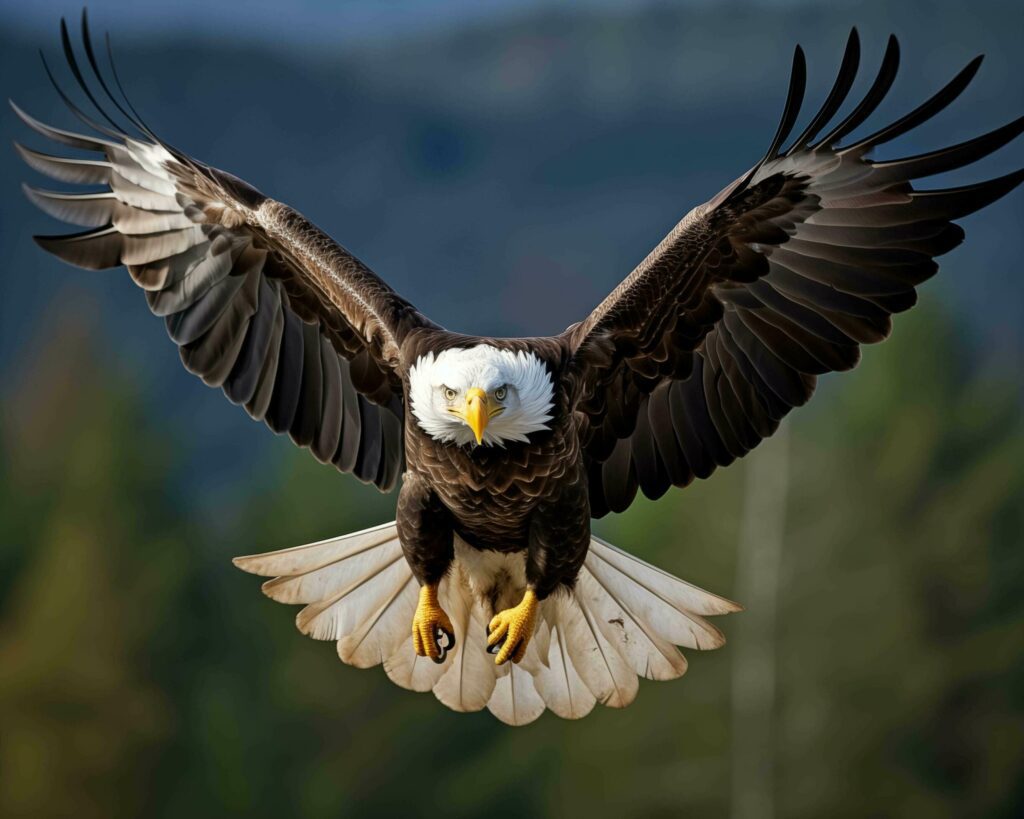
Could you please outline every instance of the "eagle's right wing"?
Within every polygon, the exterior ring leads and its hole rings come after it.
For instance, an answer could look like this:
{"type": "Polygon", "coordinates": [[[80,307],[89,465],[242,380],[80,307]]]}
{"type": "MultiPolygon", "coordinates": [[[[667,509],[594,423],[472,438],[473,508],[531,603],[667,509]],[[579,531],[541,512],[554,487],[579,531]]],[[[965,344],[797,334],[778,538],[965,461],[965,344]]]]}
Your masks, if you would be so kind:
{"type": "Polygon", "coordinates": [[[276,432],[287,432],[296,444],[310,449],[316,458],[386,490],[394,485],[404,466],[402,384],[394,368],[402,341],[412,328],[434,326],[362,263],[292,209],[273,200],[237,178],[196,161],[155,137],[126,100],[128,111],[115,99],[97,65],[83,12],[83,40],[87,61],[103,93],[141,133],[131,137],[99,106],[74,55],[63,20],[61,26],[63,46],[72,74],[109,126],[89,118],[53,83],[74,114],[102,136],[76,134],[43,124],[12,104],[16,113],[30,128],[63,145],[100,154],[97,158],[62,158],[15,145],[31,168],[63,182],[104,187],[83,193],[59,193],[25,187],[28,197],[50,215],[88,229],[78,234],[35,237],[40,246],[70,263],[92,270],[126,265],[134,281],[144,290],[152,313],[163,317],[186,367],[276,432]]]}

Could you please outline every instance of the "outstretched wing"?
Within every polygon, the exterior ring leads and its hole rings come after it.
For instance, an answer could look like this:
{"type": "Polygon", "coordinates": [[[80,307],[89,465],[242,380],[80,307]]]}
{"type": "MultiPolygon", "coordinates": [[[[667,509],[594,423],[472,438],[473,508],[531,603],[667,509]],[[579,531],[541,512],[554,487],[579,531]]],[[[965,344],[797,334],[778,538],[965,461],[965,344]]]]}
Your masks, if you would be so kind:
{"type": "Polygon", "coordinates": [[[911,308],[916,299],[915,287],[937,271],[934,259],[962,242],[963,231],[950,221],[980,209],[1013,189],[1024,177],[1024,171],[956,189],[917,191],[911,181],[965,166],[999,148],[1024,131],[1024,118],[968,142],[910,158],[879,162],[868,160],[868,152],[928,120],[961,94],[980,66],[979,56],[929,100],[899,120],[842,148],[839,143],[867,119],[892,86],[899,59],[898,43],[891,36],[877,78],[859,105],[823,136],[851,88],[859,63],[859,40],[852,31],[837,80],[821,109],[787,150],[781,150],[797,118],[805,85],[805,61],[797,47],[787,102],[780,127],[764,159],[710,201],[690,212],[647,258],[584,321],[565,332],[572,349],[594,517],[629,507],[639,487],[649,498],[658,498],[672,485],[683,486],[744,455],[773,432],[790,409],[809,400],[819,374],[853,368],[859,358],[859,344],[879,342],[890,334],[892,314],[911,308]]]}
{"type": "Polygon", "coordinates": [[[64,22],[60,23],[64,51],[75,80],[109,126],[83,113],[54,80],[54,86],[75,115],[99,135],[80,135],[42,124],[12,104],[16,113],[31,129],[62,144],[100,155],[89,158],[60,158],[15,145],[30,167],[59,181],[94,187],[83,193],[60,193],[24,187],[29,198],[50,215],[88,229],[71,235],[35,237],[43,248],[72,264],[95,270],[125,265],[156,315],[162,316],[187,368],[276,432],[287,432],[296,444],[309,448],[315,457],[386,491],[395,484],[403,465],[403,403],[401,383],[393,368],[403,339],[413,327],[433,326],[356,258],[289,207],[267,197],[243,181],[188,157],[154,136],[125,98],[126,110],[110,90],[96,60],[83,13],[84,52],[96,86],[139,133],[129,136],[100,106],[75,57],[64,22]]]}

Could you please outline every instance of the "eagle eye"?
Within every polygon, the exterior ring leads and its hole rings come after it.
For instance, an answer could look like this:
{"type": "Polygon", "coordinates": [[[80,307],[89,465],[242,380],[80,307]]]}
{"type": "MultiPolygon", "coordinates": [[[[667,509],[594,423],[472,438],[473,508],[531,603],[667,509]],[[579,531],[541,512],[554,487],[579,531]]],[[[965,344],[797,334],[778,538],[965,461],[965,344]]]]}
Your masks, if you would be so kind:
{"type": "Polygon", "coordinates": [[[507,385],[503,385],[494,390],[494,395],[495,399],[499,401],[503,401],[506,397],[507,393],[507,385]]]}
{"type": "Polygon", "coordinates": [[[456,390],[446,386],[442,387],[444,397],[448,401],[453,401],[457,395],[456,390]]]}

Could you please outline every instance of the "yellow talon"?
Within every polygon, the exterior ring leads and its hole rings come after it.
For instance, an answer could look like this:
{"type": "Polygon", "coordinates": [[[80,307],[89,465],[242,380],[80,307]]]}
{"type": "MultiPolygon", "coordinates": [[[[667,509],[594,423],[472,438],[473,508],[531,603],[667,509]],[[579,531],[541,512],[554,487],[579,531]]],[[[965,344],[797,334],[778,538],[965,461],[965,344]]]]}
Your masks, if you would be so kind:
{"type": "Polygon", "coordinates": [[[533,634],[539,608],[539,601],[532,589],[527,589],[521,602],[516,607],[499,612],[492,619],[489,625],[488,652],[499,648],[495,661],[496,665],[502,665],[510,659],[515,663],[519,663],[523,658],[533,634]]]}
{"type": "Polygon", "coordinates": [[[437,585],[428,585],[421,586],[418,605],[413,619],[412,630],[414,650],[418,655],[430,657],[435,663],[443,663],[447,654],[455,645],[454,629],[450,620],[439,604],[437,596],[437,585]]]}

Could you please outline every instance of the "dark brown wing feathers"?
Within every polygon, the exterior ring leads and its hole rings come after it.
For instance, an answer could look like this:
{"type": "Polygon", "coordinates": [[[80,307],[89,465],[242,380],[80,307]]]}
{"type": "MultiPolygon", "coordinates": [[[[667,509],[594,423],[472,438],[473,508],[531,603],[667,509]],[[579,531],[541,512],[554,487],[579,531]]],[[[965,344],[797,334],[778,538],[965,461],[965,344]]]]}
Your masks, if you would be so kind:
{"type": "MultiPolygon", "coordinates": [[[[19,155],[35,170],[65,183],[107,186],[100,192],[64,193],[25,187],[27,196],[49,215],[88,229],[72,235],[35,237],[43,248],[72,264],[96,270],[126,265],[134,281],[143,288],[152,313],[163,317],[186,367],[278,433],[287,433],[317,458],[387,490],[394,485],[403,467],[402,386],[394,367],[402,339],[410,329],[432,325],[353,256],[293,210],[270,199],[244,181],[196,161],[154,136],[125,97],[123,105],[112,93],[97,63],[83,12],[83,43],[89,69],[100,93],[87,81],[62,20],[61,42],[72,77],[104,121],[98,121],[75,104],[46,65],[47,74],[73,114],[101,136],[75,134],[39,122],[12,104],[15,112],[31,129],[61,144],[102,154],[101,158],[64,158],[16,145],[19,155]],[[101,106],[101,96],[130,124],[120,124],[101,106]]],[[[111,60],[115,87],[123,93],[111,60]]]]}
{"type": "Polygon", "coordinates": [[[927,121],[957,98],[975,75],[982,59],[976,58],[927,101],[893,123],[844,147],[838,143],[870,117],[893,84],[899,60],[899,44],[890,38],[878,75],[862,101],[817,143],[812,142],[838,112],[853,84],[861,54],[856,30],[850,36],[836,81],[821,109],[786,150],[782,148],[796,121],[806,82],[803,52],[797,48],[784,115],[767,154],[754,168],[690,214],[586,320],[565,333],[574,361],[594,516],[627,508],[638,489],[653,499],[743,455],[772,433],[789,410],[809,400],[818,375],[853,368],[859,359],[859,344],[881,342],[891,331],[891,315],[909,308],[916,302],[915,287],[937,272],[935,258],[960,243],[964,232],[952,222],[1005,195],[1024,179],[1024,170],[974,185],[920,192],[910,184],[916,179],[960,168],[997,150],[1024,131],[1024,118],[960,144],[901,160],[871,161],[868,152],[927,121]]]}
{"type": "MultiPolygon", "coordinates": [[[[868,153],[932,118],[960,95],[980,68],[979,57],[915,110],[847,146],[839,144],[872,115],[895,81],[900,46],[891,36],[877,75],[864,97],[828,131],[853,86],[860,63],[860,39],[852,31],[834,84],[821,108],[785,149],[798,118],[806,84],[805,55],[797,48],[784,112],[767,154],[747,172],[685,218],[586,320],[568,330],[559,342],[571,350],[569,385],[574,391],[594,516],[627,508],[639,489],[653,499],[742,456],[775,430],[788,411],[810,399],[818,375],[856,366],[860,344],[879,342],[891,331],[891,315],[914,305],[917,286],[936,272],[934,258],[958,245],[964,234],[953,222],[1007,193],[1024,179],[1024,171],[973,185],[934,191],[915,191],[912,181],[965,166],[997,150],[1024,131],[1024,117],[967,142],[904,159],[872,162],[868,153]]],[[[435,327],[353,256],[297,213],[232,175],[199,163],[155,136],[125,96],[111,59],[114,94],[99,68],[83,14],[83,43],[88,69],[102,94],[89,84],[62,20],[60,37],[71,74],[103,122],[82,110],[45,70],[72,113],[100,136],[81,135],[43,124],[11,104],[28,127],[59,144],[101,154],[101,158],[66,158],[15,146],[29,167],[59,181],[107,189],[73,194],[26,187],[27,196],[47,214],[87,229],[70,235],[35,237],[43,248],[73,264],[95,270],[125,265],[180,349],[184,365],[276,432],[288,434],[317,457],[382,488],[392,487],[403,469],[403,397],[395,366],[404,337],[416,328],[435,327]],[[127,129],[102,107],[101,98],[128,122],[127,129]]]]}

